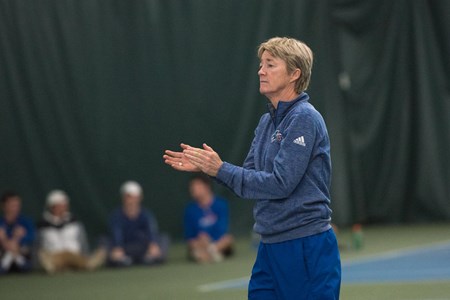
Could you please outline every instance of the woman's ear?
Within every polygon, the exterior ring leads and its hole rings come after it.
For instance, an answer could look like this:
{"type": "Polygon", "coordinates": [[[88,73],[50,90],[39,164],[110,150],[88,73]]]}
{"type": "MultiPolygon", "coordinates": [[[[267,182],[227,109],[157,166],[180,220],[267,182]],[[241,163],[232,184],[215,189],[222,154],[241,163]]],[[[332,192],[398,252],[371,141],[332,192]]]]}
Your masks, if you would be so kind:
{"type": "Polygon", "coordinates": [[[294,82],[298,80],[301,76],[301,70],[298,68],[297,68],[292,72],[291,77],[291,81],[289,82],[294,82]]]}

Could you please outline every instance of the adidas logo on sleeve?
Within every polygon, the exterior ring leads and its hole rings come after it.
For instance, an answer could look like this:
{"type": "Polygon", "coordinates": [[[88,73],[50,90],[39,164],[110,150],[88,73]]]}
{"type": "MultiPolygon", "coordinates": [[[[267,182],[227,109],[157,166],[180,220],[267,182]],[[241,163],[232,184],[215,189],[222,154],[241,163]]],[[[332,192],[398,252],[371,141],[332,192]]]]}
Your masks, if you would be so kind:
{"type": "Polygon", "coordinates": [[[306,146],[305,139],[304,141],[304,136],[301,136],[297,138],[293,141],[296,144],[303,146],[306,146]]]}

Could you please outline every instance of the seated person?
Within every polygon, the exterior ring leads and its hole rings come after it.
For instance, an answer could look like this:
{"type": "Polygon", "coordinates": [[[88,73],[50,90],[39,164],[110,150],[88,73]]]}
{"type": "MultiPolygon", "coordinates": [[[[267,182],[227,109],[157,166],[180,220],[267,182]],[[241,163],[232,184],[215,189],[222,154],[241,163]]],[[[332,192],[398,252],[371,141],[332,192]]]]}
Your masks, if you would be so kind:
{"type": "Polygon", "coordinates": [[[142,189],[138,183],[133,181],[128,181],[123,184],[121,188],[122,206],[114,211],[110,219],[111,243],[109,257],[110,263],[115,266],[128,266],[132,264],[149,264],[161,263],[165,261],[168,250],[168,240],[167,236],[159,234],[156,220],[152,213],[141,206],[141,202],[143,198],[142,189]]]}
{"type": "Polygon", "coordinates": [[[184,217],[185,237],[188,243],[189,258],[201,263],[222,261],[223,257],[230,256],[233,251],[233,237],[228,232],[229,216],[227,202],[219,197],[215,196],[212,190],[212,183],[209,177],[203,174],[198,174],[191,179],[189,185],[189,189],[193,202],[186,207],[184,217]]]}
{"type": "Polygon", "coordinates": [[[19,195],[12,191],[7,191],[1,196],[1,201],[3,212],[3,216],[0,217],[0,274],[7,273],[11,271],[17,271],[22,272],[31,270],[31,253],[35,232],[33,222],[21,214],[21,199],[19,195]]]}
{"type": "Polygon", "coordinates": [[[48,273],[52,273],[69,269],[82,270],[92,270],[102,265],[106,258],[106,249],[98,249],[91,257],[87,257],[87,241],[84,226],[71,213],[69,209],[69,199],[66,193],[60,190],[52,190],[47,197],[46,208],[43,214],[43,219],[38,223],[39,233],[39,250],[38,254],[39,260],[42,266],[48,273]]]}

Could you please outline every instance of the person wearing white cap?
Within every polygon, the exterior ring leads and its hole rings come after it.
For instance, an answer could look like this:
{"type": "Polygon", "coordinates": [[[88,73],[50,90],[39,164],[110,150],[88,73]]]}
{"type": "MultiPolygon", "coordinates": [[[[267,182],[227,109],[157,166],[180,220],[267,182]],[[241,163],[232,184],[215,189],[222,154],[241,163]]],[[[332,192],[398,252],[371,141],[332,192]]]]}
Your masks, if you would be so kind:
{"type": "Polygon", "coordinates": [[[76,219],[71,213],[69,209],[69,197],[63,190],[53,190],[48,194],[42,220],[38,223],[39,233],[39,250],[38,255],[40,264],[49,274],[69,269],[88,270],[92,270],[101,266],[104,262],[106,258],[106,249],[98,249],[90,258],[87,254],[88,250],[86,235],[83,224],[76,219]]]}
{"type": "Polygon", "coordinates": [[[143,196],[142,187],[136,181],[127,181],[121,186],[120,191],[122,199],[122,207],[116,209],[112,214],[110,220],[111,242],[109,256],[110,263],[114,266],[128,266],[135,263],[148,264],[161,263],[165,261],[167,255],[168,245],[168,238],[158,232],[158,228],[156,220],[152,213],[141,206],[143,196]]]}

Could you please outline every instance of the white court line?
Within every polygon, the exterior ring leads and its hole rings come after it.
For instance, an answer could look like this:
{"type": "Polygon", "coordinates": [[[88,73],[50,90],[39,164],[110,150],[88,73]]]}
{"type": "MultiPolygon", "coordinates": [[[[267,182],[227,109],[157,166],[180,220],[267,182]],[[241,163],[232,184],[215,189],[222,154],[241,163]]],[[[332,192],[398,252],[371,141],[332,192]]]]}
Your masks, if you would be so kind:
{"type": "Polygon", "coordinates": [[[222,281],[216,282],[214,283],[204,284],[197,287],[197,290],[201,292],[208,292],[225,289],[234,287],[238,286],[242,286],[244,282],[248,283],[249,279],[248,275],[247,277],[242,277],[240,278],[222,281]]]}
{"type": "MultiPolygon", "coordinates": [[[[364,263],[378,260],[383,259],[395,258],[403,255],[420,253],[438,249],[443,248],[449,247],[450,243],[450,239],[442,242],[433,243],[426,245],[405,247],[400,249],[392,250],[376,254],[360,257],[356,259],[352,259],[351,261],[346,261],[342,263],[342,266],[347,266],[355,264],[364,263]]],[[[219,290],[241,286],[249,282],[249,277],[245,275],[245,277],[215,282],[201,285],[197,287],[197,290],[204,293],[219,290]]]]}

